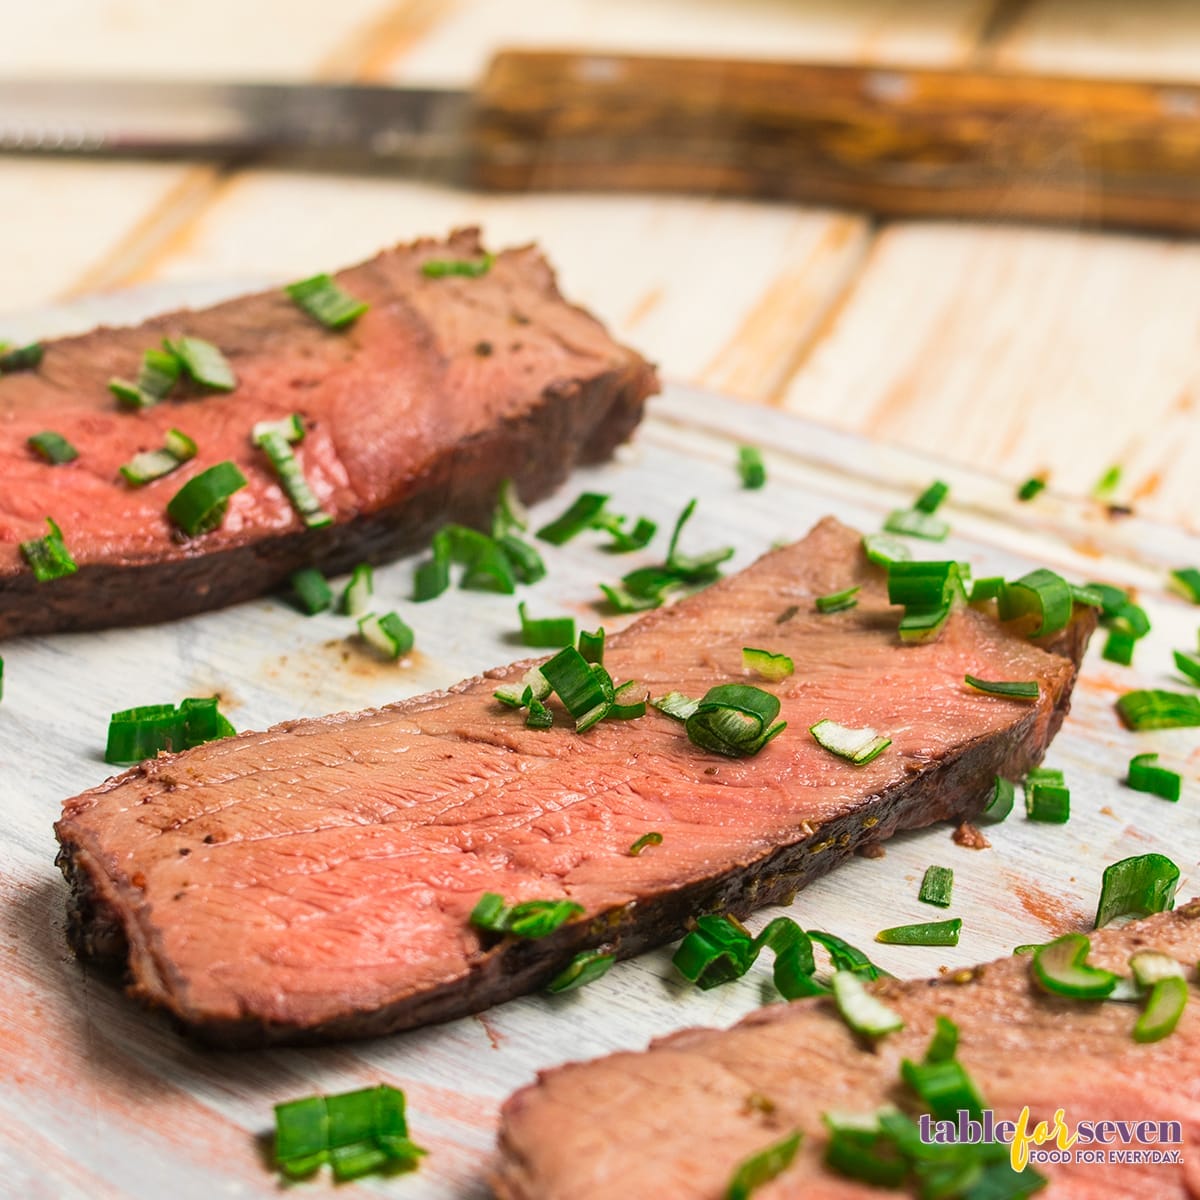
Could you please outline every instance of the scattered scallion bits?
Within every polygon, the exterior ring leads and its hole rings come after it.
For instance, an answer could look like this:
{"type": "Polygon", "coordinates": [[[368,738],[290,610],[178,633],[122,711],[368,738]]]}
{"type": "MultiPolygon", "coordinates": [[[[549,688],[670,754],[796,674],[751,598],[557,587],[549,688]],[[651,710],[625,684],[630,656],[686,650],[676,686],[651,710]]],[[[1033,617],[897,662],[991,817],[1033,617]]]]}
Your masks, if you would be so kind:
{"type": "Polygon", "coordinates": [[[1151,794],[1176,803],[1180,798],[1182,782],[1181,774],[1156,765],[1159,755],[1155,753],[1145,753],[1133,756],[1129,764],[1126,782],[1131,789],[1151,794]]]}
{"type": "Polygon", "coordinates": [[[559,517],[537,530],[536,537],[555,545],[563,545],[585,530],[594,527],[594,523],[604,512],[609,499],[608,495],[596,493],[581,493],[559,517]]]}
{"type": "Polygon", "coordinates": [[[743,488],[750,490],[760,489],[766,484],[766,471],[761,453],[757,448],[747,445],[738,446],[738,468],[743,488]]]}
{"type": "Polygon", "coordinates": [[[1130,691],[1117,699],[1115,706],[1122,720],[1129,729],[1136,731],[1200,726],[1200,696],[1158,689],[1130,691]]]}
{"type": "Polygon", "coordinates": [[[393,610],[381,615],[370,613],[358,619],[357,626],[361,638],[387,660],[396,660],[412,651],[415,640],[414,632],[393,610]]]}
{"type": "Polygon", "coordinates": [[[494,934],[509,935],[529,940],[537,939],[551,934],[574,917],[584,913],[583,905],[567,900],[529,900],[509,906],[498,893],[484,893],[470,914],[469,921],[475,927],[494,934]]]}
{"type": "Polygon", "coordinates": [[[743,647],[742,655],[744,669],[755,671],[763,678],[772,682],[777,682],[794,674],[794,664],[792,659],[786,655],[759,648],[743,647]]]}
{"type": "Polygon", "coordinates": [[[932,514],[913,509],[911,510],[894,510],[888,516],[883,525],[883,530],[889,533],[919,538],[931,541],[943,541],[948,537],[950,530],[949,523],[932,514]]]}
{"type": "Polygon", "coordinates": [[[784,1172],[794,1159],[802,1139],[802,1130],[797,1130],[743,1160],[734,1171],[724,1194],[724,1200],[749,1200],[755,1190],[784,1172]]]}
{"type": "Polygon", "coordinates": [[[363,562],[354,567],[349,581],[342,594],[340,607],[344,614],[357,618],[371,611],[374,592],[374,575],[371,563],[363,562]]]}
{"type": "Polygon", "coordinates": [[[494,263],[494,255],[487,253],[477,259],[429,259],[422,264],[421,271],[426,278],[442,278],[454,276],[469,278],[478,278],[488,273],[494,263]]]}
{"type": "Polygon", "coordinates": [[[605,629],[601,627],[593,632],[580,629],[577,647],[581,656],[589,663],[603,663],[605,640],[605,629]]]}
{"type": "Polygon", "coordinates": [[[316,1096],[275,1106],[274,1164],[289,1179],[307,1178],[328,1163],[336,1181],[343,1182],[380,1170],[390,1173],[415,1169],[426,1151],[412,1142],[408,1135],[404,1093],[388,1084],[329,1096],[316,1096]]]}
{"type": "Polygon", "coordinates": [[[815,602],[816,609],[823,614],[829,614],[850,609],[857,605],[857,594],[861,589],[861,585],[855,585],[836,592],[816,597],[815,602]]]}
{"type": "Polygon", "coordinates": [[[912,551],[907,543],[894,536],[876,533],[863,535],[862,541],[863,549],[869,561],[878,565],[887,566],[892,563],[910,561],[912,557],[912,551]]]}
{"type": "Polygon", "coordinates": [[[44,346],[39,342],[34,342],[24,346],[15,348],[4,347],[0,352],[0,374],[6,374],[18,371],[36,369],[42,362],[44,355],[44,346]]]}
{"type": "Polygon", "coordinates": [[[164,348],[176,356],[184,372],[197,384],[208,389],[227,392],[235,389],[237,381],[232,367],[222,352],[213,344],[203,339],[187,335],[171,340],[164,340],[164,348]]]}
{"type": "Polygon", "coordinates": [[[65,543],[61,529],[53,519],[46,517],[50,532],[41,538],[19,543],[19,549],[32,570],[37,582],[47,582],[73,574],[79,569],[65,543]]]}
{"type": "Polygon", "coordinates": [[[636,719],[645,715],[647,706],[648,694],[643,685],[631,679],[615,687],[612,701],[607,714],[610,718],[623,720],[636,719]]]}
{"type": "Polygon", "coordinates": [[[1131,665],[1137,642],[1137,638],[1126,632],[1116,629],[1112,629],[1108,633],[1102,652],[1102,658],[1107,661],[1126,666],[1131,665]]]}
{"type": "Polygon", "coordinates": [[[167,504],[167,516],[188,536],[198,536],[212,531],[220,526],[227,510],[230,497],[248,484],[245,477],[232,461],[227,460],[206,469],[187,481],[167,504]]]}
{"type": "Polygon", "coordinates": [[[349,326],[368,310],[368,304],[355,298],[348,293],[328,274],[319,274],[286,286],[284,290],[291,300],[304,312],[326,328],[337,330],[349,326]]]}
{"type": "Polygon", "coordinates": [[[564,970],[554,977],[546,987],[545,991],[555,994],[576,990],[601,977],[611,968],[615,961],[615,954],[594,949],[582,951],[576,955],[564,970]]]}
{"type": "Polygon", "coordinates": [[[829,752],[858,766],[865,765],[880,755],[891,743],[891,739],[870,728],[854,729],[824,718],[810,727],[810,732],[816,741],[829,752]]]}
{"type": "Polygon", "coordinates": [[[905,611],[899,623],[899,637],[906,642],[926,642],[937,637],[954,609],[966,600],[959,563],[952,561],[893,561],[888,564],[888,598],[891,605],[904,605],[905,611]]]}
{"type": "Polygon", "coordinates": [[[1062,936],[1034,950],[1031,965],[1033,977],[1043,989],[1054,994],[1079,999],[1102,999],[1110,994],[1116,986],[1118,978],[1113,972],[1087,965],[1086,960],[1090,951],[1090,938],[1078,932],[1062,936]]]}
{"type": "Polygon", "coordinates": [[[982,577],[973,582],[970,595],[970,604],[976,604],[998,597],[1004,586],[1005,582],[1002,576],[982,577]]]}
{"type": "Polygon", "coordinates": [[[291,588],[302,611],[310,616],[332,608],[334,593],[324,576],[317,568],[301,568],[293,573],[290,579],[291,588]]]}
{"type": "Polygon", "coordinates": [[[1174,662],[1177,670],[1191,682],[1200,685],[1200,655],[1188,652],[1176,650],[1173,654],[1174,662]]]}
{"type": "Polygon", "coordinates": [[[122,408],[138,410],[152,407],[164,400],[176,383],[182,371],[182,363],[169,345],[166,349],[152,348],[145,351],[136,381],[132,383],[118,378],[109,379],[108,386],[122,408]]]}
{"type": "Polygon", "coordinates": [[[1046,481],[1043,477],[1033,476],[1028,479],[1017,489],[1017,500],[1024,502],[1031,501],[1045,489],[1046,481]]]}
{"type": "Polygon", "coordinates": [[[271,464],[289,501],[305,525],[310,528],[320,528],[332,525],[334,518],[332,514],[324,510],[319,499],[303,473],[291,445],[304,438],[304,423],[298,414],[292,414],[281,422],[261,422],[255,425],[252,434],[253,443],[264,452],[271,464]]]}
{"type": "Polygon", "coordinates": [[[998,597],[998,615],[1005,621],[1024,618],[1037,618],[1037,624],[1030,630],[1029,637],[1048,636],[1065,628],[1072,616],[1074,599],[1069,585],[1057,574],[1041,567],[1010,583],[1006,582],[998,597]]]}
{"type": "Polygon", "coordinates": [[[1118,463],[1107,469],[1099,478],[1093,487],[1091,495],[1094,499],[1102,501],[1110,500],[1120,485],[1123,474],[1122,468],[1118,463]]]}
{"type": "Polygon", "coordinates": [[[219,696],[187,698],[177,706],[173,704],[148,705],[113,713],[110,719],[104,758],[107,763],[118,765],[131,765],[156,756],[160,752],[178,752],[211,741],[233,736],[236,730],[219,710],[219,696]]]}
{"type": "Polygon", "coordinates": [[[968,673],[964,678],[965,683],[973,689],[994,696],[1025,701],[1037,701],[1039,694],[1039,684],[1035,681],[992,681],[980,679],[968,673]]]}
{"type": "Polygon", "coordinates": [[[935,481],[918,496],[913,505],[914,510],[928,514],[933,514],[939,509],[949,492],[949,485],[939,480],[935,481]]]}
{"type": "Polygon", "coordinates": [[[1194,604],[1200,604],[1200,569],[1193,567],[1184,567],[1171,570],[1168,581],[1168,586],[1185,599],[1194,604]]]}
{"type": "Polygon", "coordinates": [[[195,457],[197,450],[196,443],[180,430],[171,427],[164,437],[163,449],[142,452],[120,467],[120,473],[130,486],[142,486],[174,471],[185,462],[195,457]]]}
{"type": "Polygon", "coordinates": [[[986,807],[977,819],[980,823],[996,824],[1005,820],[1010,814],[1014,805],[1015,797],[1015,786],[1013,782],[998,776],[995,779],[992,795],[986,807]]]}
{"type": "Polygon", "coordinates": [[[919,892],[919,898],[921,902],[944,908],[949,907],[951,903],[953,883],[953,869],[932,864],[925,872],[919,892]]]}
{"type": "Polygon", "coordinates": [[[1098,929],[1119,917],[1127,915],[1147,915],[1172,909],[1180,876],[1179,867],[1170,859],[1158,853],[1148,853],[1126,858],[1110,865],[1104,871],[1095,924],[1098,929]]]}
{"type": "Polygon", "coordinates": [[[823,946],[830,956],[834,970],[847,971],[862,975],[866,979],[872,980],[887,976],[888,973],[875,965],[864,952],[837,936],[823,931],[809,930],[808,937],[813,941],[823,946]]]}
{"type": "Polygon", "coordinates": [[[656,831],[652,831],[640,836],[630,847],[627,855],[635,857],[639,856],[646,847],[651,846],[661,845],[663,841],[663,835],[656,831]]]}
{"type": "Polygon", "coordinates": [[[754,755],[786,728],[786,722],[775,722],[781,707],[778,697],[750,685],[726,684],[712,687],[699,702],[687,702],[683,696],[684,706],[673,700],[674,693],[655,702],[655,706],[668,715],[684,721],[688,739],[701,749],[729,757],[742,757],[754,755]]]}
{"type": "Polygon", "coordinates": [[[1029,771],[1024,782],[1026,816],[1030,820],[1046,823],[1067,823],[1070,813],[1070,791],[1065,785],[1062,772],[1056,769],[1034,768],[1029,771]]]}
{"type": "Polygon", "coordinates": [[[831,984],[834,1000],[839,1013],[848,1026],[856,1033],[871,1038],[878,1038],[903,1029],[905,1022],[900,1015],[866,990],[862,976],[854,971],[837,970],[832,977],[831,984]]]}
{"type": "Polygon", "coordinates": [[[575,641],[576,631],[575,621],[573,617],[544,618],[532,618],[528,616],[526,603],[522,601],[517,605],[521,628],[521,638],[524,645],[536,648],[554,648],[572,645],[575,641]]]}
{"type": "Polygon", "coordinates": [[[58,465],[70,462],[78,458],[78,450],[65,438],[56,432],[47,430],[31,436],[27,440],[28,446],[46,462],[52,465],[58,465]]]}
{"type": "Polygon", "coordinates": [[[1132,1035],[1137,1043],[1148,1043],[1160,1040],[1173,1032],[1188,1001],[1189,990],[1186,980],[1180,976],[1170,976],[1154,981],[1143,1011],[1135,1024],[1132,1035]]]}
{"type": "Polygon", "coordinates": [[[905,925],[887,928],[877,933],[875,939],[878,943],[913,946],[957,946],[962,924],[960,917],[942,921],[905,925]]]}

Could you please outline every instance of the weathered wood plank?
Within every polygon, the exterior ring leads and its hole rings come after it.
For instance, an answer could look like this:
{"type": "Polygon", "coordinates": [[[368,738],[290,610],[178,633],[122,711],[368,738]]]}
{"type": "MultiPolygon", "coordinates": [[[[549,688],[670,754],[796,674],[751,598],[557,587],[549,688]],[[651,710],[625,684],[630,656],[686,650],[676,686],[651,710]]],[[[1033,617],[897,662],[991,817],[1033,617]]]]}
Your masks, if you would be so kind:
{"type": "Polygon", "coordinates": [[[1200,362],[1195,330],[1200,319],[1200,246],[1165,241],[972,226],[900,224],[884,230],[839,317],[785,390],[783,406],[814,418],[1004,473],[1015,483],[1037,471],[1050,470],[1053,487],[1085,495],[1108,465],[1122,464],[1126,483],[1119,495],[1158,517],[1197,530],[1195,464],[1200,447],[1200,425],[1195,418],[1200,362]]]}

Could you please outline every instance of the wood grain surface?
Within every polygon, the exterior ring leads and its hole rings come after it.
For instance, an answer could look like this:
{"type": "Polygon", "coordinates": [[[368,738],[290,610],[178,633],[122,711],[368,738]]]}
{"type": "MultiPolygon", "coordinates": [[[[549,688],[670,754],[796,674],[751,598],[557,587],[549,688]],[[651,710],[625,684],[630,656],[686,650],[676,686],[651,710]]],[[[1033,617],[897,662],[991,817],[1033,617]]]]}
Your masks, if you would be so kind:
{"type": "MultiPolygon", "coordinates": [[[[376,591],[417,629],[417,651],[398,665],[381,664],[348,639],[347,619],[328,614],[306,619],[275,598],[151,629],[26,640],[5,645],[6,693],[0,709],[0,786],[7,820],[0,836],[0,907],[6,970],[0,974],[0,1174],[11,1194],[48,1200],[267,1197],[279,1189],[262,1156],[273,1102],[387,1081],[407,1090],[414,1137],[432,1152],[416,1176],[366,1181],[336,1193],[482,1200],[498,1105],[508,1093],[554,1062],[644,1045],[651,1037],[688,1024],[726,1025],[769,998],[763,972],[707,994],[681,987],[663,950],[623,964],[578,996],[524,998],[477,1018],[375,1042],[307,1051],[216,1053],[196,1048],[70,957],[63,935],[65,888],[53,866],[52,823],[62,799],[110,773],[100,758],[108,712],[131,705],[218,692],[238,728],[379,703],[447,684],[517,654],[515,598],[455,591],[427,606],[410,604],[411,561],[379,571],[376,591]]],[[[1065,827],[1034,826],[1018,815],[988,831],[989,851],[960,848],[945,825],[894,839],[882,859],[859,859],[803,892],[789,911],[803,924],[840,932],[900,975],[916,976],[990,957],[1063,929],[1088,929],[1104,865],[1129,853],[1158,850],[1179,861],[1189,895],[1200,863],[1200,755],[1194,730],[1135,735],[1120,729],[1111,702],[1129,686],[1182,686],[1170,667],[1170,650],[1193,644],[1198,610],[1163,590],[1167,567],[1200,558],[1197,538],[1134,516],[1122,522],[1051,490],[1031,505],[1017,505],[1005,480],[919,453],[673,386],[617,462],[578,474],[567,492],[537,507],[535,520],[557,514],[578,488],[609,491],[622,511],[644,512],[666,525],[691,494],[701,502],[687,541],[698,549],[727,541],[737,546],[735,569],[779,539],[797,537],[827,511],[869,530],[938,474],[951,485],[949,554],[971,560],[979,574],[1015,574],[1035,563],[1136,588],[1155,626],[1130,669],[1103,663],[1094,648],[1082,673],[1073,709],[1047,760],[1065,771],[1072,790],[1072,819],[1065,827]],[[877,928],[929,916],[916,897],[923,869],[934,862],[954,868],[963,939],[954,950],[873,945],[877,928]],[[1177,806],[1127,789],[1120,783],[1130,755],[1152,749],[1187,778],[1177,806]],[[761,492],[740,489],[733,450],[752,432],[765,448],[770,482],[761,492]]],[[[550,574],[527,594],[536,612],[567,612],[597,622],[595,582],[629,568],[584,539],[546,552],[550,574]]],[[[128,320],[134,307],[178,301],[177,293],[134,296],[108,315],[128,320]]],[[[41,322],[91,320],[96,306],[41,322]]],[[[306,1196],[335,1194],[325,1180],[303,1186],[306,1196]]],[[[661,538],[638,561],[661,554],[661,538]]]]}

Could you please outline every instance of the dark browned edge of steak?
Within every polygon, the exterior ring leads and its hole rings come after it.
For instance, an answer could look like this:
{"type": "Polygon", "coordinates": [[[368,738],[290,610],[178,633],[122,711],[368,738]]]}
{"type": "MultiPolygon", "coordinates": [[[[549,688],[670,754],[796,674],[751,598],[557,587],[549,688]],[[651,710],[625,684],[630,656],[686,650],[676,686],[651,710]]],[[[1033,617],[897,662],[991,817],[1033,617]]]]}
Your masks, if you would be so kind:
{"type": "Polygon", "coordinates": [[[5,611],[0,611],[0,637],[59,631],[74,631],[157,622],[245,601],[282,587],[294,572],[309,565],[334,575],[364,561],[380,564],[420,548],[448,520],[484,528],[489,520],[501,481],[512,477],[522,498],[532,503],[554,492],[577,464],[604,461],[631,435],[641,419],[646,397],[658,390],[654,368],[635,357],[625,367],[584,380],[568,380],[545,389],[538,404],[517,419],[459,444],[452,455],[436,460],[425,473],[414,478],[399,503],[325,529],[295,531],[215,552],[199,552],[194,558],[143,564],[86,564],[72,575],[45,584],[28,571],[3,580],[5,611]]]}
{"type": "MultiPolygon", "coordinates": [[[[691,917],[708,912],[727,912],[741,918],[764,906],[790,903],[797,891],[865,847],[883,841],[899,830],[925,826],[941,820],[962,821],[978,816],[990,799],[995,775],[1018,779],[1039,762],[1070,708],[1073,675],[1052,713],[1044,744],[1031,744],[1037,713],[1032,710],[1014,729],[976,739],[957,754],[919,768],[905,783],[862,801],[860,809],[882,800],[885,807],[864,819],[858,811],[846,813],[796,841],[700,881],[565,926],[540,940],[503,939],[485,954],[467,978],[378,1009],[353,1013],[305,1030],[274,1026],[257,1019],[184,1024],[184,1030],[215,1046],[242,1047],[281,1043],[302,1044],[380,1036],[472,1014],[543,987],[580,951],[603,946],[623,959],[682,936],[691,917]]],[[[83,870],[75,860],[80,847],[66,842],[56,859],[73,890],[67,930],[77,954],[121,968],[129,954],[121,923],[95,888],[96,871],[83,870]]],[[[1078,607],[1069,627],[1042,645],[1079,665],[1096,623],[1095,609],[1078,607]]]]}

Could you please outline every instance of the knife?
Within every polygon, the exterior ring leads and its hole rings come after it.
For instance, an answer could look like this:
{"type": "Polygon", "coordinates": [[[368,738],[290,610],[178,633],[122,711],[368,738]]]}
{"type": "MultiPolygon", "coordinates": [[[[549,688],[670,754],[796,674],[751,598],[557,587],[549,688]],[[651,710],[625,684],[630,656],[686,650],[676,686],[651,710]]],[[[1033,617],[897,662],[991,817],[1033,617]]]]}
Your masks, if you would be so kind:
{"type": "Polygon", "coordinates": [[[590,189],[731,194],[856,207],[884,216],[1014,218],[1200,233],[1200,86],[1017,75],[1007,73],[634,56],[585,52],[508,52],[497,55],[474,91],[368,86],[116,81],[0,80],[0,149],[15,152],[164,156],[394,170],[482,189],[590,189]]]}

